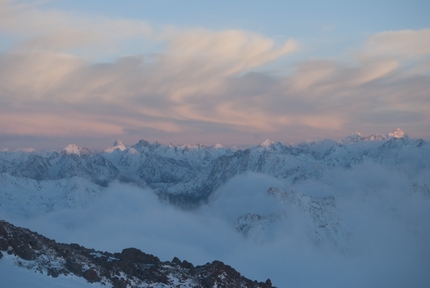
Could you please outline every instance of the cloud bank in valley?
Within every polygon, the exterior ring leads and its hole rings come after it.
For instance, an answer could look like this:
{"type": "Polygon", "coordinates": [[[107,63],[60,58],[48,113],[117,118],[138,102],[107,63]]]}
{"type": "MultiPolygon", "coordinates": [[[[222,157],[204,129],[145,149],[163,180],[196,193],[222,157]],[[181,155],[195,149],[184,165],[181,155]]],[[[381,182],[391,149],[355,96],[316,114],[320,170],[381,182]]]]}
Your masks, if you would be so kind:
{"type": "Polygon", "coordinates": [[[184,211],[160,202],[152,191],[118,183],[110,185],[96,201],[86,207],[57,211],[29,220],[13,220],[16,224],[23,225],[62,242],[76,242],[86,246],[109,251],[117,251],[129,246],[157,255],[163,260],[171,260],[174,256],[199,264],[218,259],[232,266],[246,276],[261,280],[271,278],[274,284],[280,287],[288,285],[296,287],[324,286],[335,287],[382,287],[426,286],[430,281],[428,275],[430,251],[426,242],[430,235],[430,227],[428,223],[430,200],[427,189],[420,189],[430,186],[427,168],[408,174],[403,170],[411,165],[400,167],[383,167],[372,162],[367,162],[348,170],[336,169],[327,172],[321,179],[298,182],[294,184],[265,175],[252,173],[236,176],[215,192],[209,203],[194,211],[184,211]],[[347,235],[344,243],[334,243],[328,238],[316,245],[309,236],[312,228],[308,212],[286,205],[268,196],[267,191],[271,186],[319,198],[334,195],[336,203],[333,212],[347,235]],[[282,214],[270,231],[261,231],[267,234],[262,241],[244,237],[233,228],[234,221],[240,216],[247,213],[264,215],[282,214]]]}
{"type": "Polygon", "coordinates": [[[429,83],[430,53],[428,49],[429,29],[380,32],[369,36],[362,45],[349,52],[344,60],[337,59],[311,58],[291,63],[295,56],[307,50],[307,43],[294,39],[278,42],[264,35],[245,30],[217,30],[169,27],[155,28],[143,20],[115,19],[42,8],[37,4],[21,4],[2,0],[1,34],[7,36],[11,45],[0,54],[0,103],[2,127],[0,133],[4,143],[14,145],[25,139],[46,137],[76,139],[107,139],[122,138],[129,142],[144,138],[166,142],[201,142],[208,144],[219,142],[227,145],[255,143],[255,135],[285,142],[297,141],[316,136],[338,138],[357,130],[366,133],[380,133],[400,126],[412,136],[428,138],[427,128],[430,124],[429,83]],[[140,43],[141,52],[118,56],[130,42],[140,43]],[[285,63],[282,69],[271,69],[273,63],[285,63]]]}

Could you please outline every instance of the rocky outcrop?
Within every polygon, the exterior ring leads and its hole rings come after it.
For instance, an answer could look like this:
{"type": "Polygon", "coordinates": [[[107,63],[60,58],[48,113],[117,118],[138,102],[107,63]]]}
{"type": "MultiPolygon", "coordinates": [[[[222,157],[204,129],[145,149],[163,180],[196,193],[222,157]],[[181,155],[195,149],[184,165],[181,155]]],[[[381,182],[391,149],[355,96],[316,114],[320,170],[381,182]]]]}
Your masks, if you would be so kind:
{"type": "Polygon", "coordinates": [[[157,257],[143,252],[136,248],[128,248],[119,253],[109,253],[86,248],[75,243],[69,244],[58,243],[41,235],[24,228],[17,227],[5,221],[0,221],[0,259],[4,257],[4,253],[14,256],[19,266],[35,270],[53,277],[57,277],[61,274],[67,275],[72,274],[85,278],[89,283],[100,282],[117,288],[134,287],[150,287],[157,284],[157,287],[259,287],[269,288],[273,287],[269,278],[266,282],[258,282],[247,279],[234,269],[220,261],[216,261],[199,266],[195,266],[187,261],[182,261],[175,256],[172,261],[162,261],[157,257]]]}

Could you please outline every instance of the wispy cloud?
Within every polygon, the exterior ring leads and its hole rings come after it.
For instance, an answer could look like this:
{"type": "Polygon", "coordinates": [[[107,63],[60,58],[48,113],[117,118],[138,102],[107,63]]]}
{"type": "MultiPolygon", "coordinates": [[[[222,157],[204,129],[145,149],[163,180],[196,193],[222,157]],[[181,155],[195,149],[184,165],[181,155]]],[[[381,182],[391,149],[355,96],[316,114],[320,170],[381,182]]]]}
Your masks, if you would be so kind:
{"type": "Polygon", "coordinates": [[[399,126],[412,135],[429,137],[425,128],[430,126],[429,67],[428,29],[382,32],[371,36],[351,54],[349,64],[335,59],[311,59],[294,64],[292,73],[282,75],[262,72],[261,68],[300,52],[300,47],[307,45],[291,39],[282,44],[254,32],[235,30],[210,31],[203,29],[182,29],[171,27],[156,31],[144,21],[81,15],[55,10],[45,10],[34,4],[19,4],[4,0],[1,4],[2,15],[0,22],[1,33],[14,40],[12,48],[0,55],[0,98],[2,118],[1,134],[58,136],[70,132],[77,136],[104,135],[133,139],[139,131],[159,131],[159,139],[155,132],[152,140],[184,142],[223,142],[227,144],[240,144],[253,142],[255,133],[283,141],[295,141],[310,137],[319,131],[319,136],[339,137],[356,130],[368,133],[385,132],[399,126]],[[115,56],[124,41],[136,40],[158,44],[158,53],[152,54],[143,49],[139,55],[115,56]],[[101,55],[112,55],[116,60],[108,62],[94,62],[101,55]]]}
{"type": "Polygon", "coordinates": [[[408,59],[413,58],[417,59],[418,57],[427,56],[430,54],[430,29],[423,29],[419,30],[410,30],[388,31],[377,33],[368,38],[365,44],[365,53],[374,56],[385,56],[400,57],[404,59],[408,59]]]}
{"type": "Polygon", "coordinates": [[[21,40],[14,49],[21,51],[48,50],[58,52],[62,52],[74,49],[86,47],[87,51],[80,51],[82,55],[89,56],[98,56],[102,53],[111,54],[119,48],[119,41],[131,38],[146,38],[151,34],[152,28],[146,22],[138,20],[120,19],[113,19],[97,15],[80,15],[73,13],[52,9],[41,9],[40,6],[44,2],[25,2],[21,3],[13,1],[4,0],[0,2],[0,31],[11,36],[21,40]]]}

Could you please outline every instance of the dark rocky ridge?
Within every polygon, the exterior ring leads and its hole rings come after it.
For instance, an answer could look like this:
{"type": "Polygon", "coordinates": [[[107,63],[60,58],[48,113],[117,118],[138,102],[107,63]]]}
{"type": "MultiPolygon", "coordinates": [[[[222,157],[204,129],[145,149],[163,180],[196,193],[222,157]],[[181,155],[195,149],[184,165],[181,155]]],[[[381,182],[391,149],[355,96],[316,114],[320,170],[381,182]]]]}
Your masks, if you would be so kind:
{"type": "Polygon", "coordinates": [[[61,274],[67,275],[71,273],[79,277],[83,277],[89,282],[99,282],[119,288],[132,287],[151,287],[156,284],[166,287],[262,287],[267,288],[274,287],[269,279],[265,283],[249,280],[234,269],[220,261],[216,261],[199,266],[195,266],[187,261],[182,261],[175,257],[170,261],[163,262],[157,257],[143,252],[135,248],[128,248],[119,253],[102,252],[86,248],[77,244],[62,244],[24,228],[17,227],[5,221],[0,221],[0,262],[5,253],[17,256],[16,260],[19,266],[35,270],[53,277],[57,277],[61,274]]]}

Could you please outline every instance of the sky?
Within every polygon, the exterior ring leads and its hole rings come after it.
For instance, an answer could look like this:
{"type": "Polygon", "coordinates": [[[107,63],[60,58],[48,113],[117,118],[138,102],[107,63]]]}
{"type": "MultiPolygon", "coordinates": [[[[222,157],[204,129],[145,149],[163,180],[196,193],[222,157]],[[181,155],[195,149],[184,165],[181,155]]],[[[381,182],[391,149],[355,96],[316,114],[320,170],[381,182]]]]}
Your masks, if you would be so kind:
{"type": "Polygon", "coordinates": [[[299,1],[205,1],[96,1],[62,0],[20,1],[0,0],[0,149],[34,148],[39,149],[61,149],[72,142],[92,149],[102,149],[112,145],[115,139],[119,139],[129,146],[142,139],[164,143],[191,144],[255,145],[269,138],[287,144],[318,138],[342,139],[349,134],[357,131],[364,135],[385,134],[400,126],[410,137],[430,139],[430,1],[299,1]]]}

